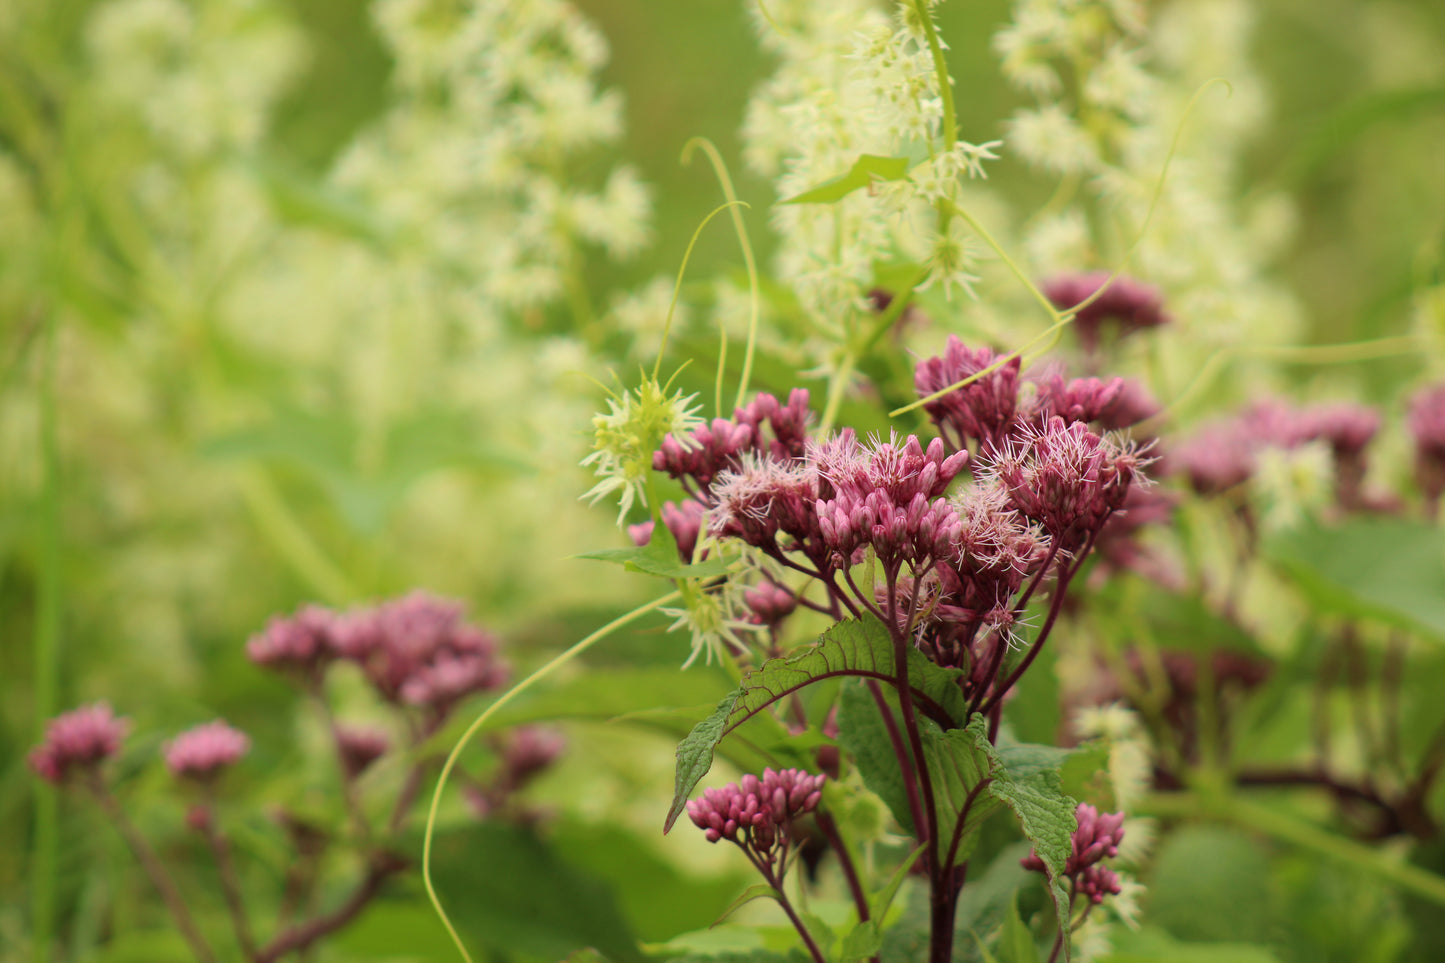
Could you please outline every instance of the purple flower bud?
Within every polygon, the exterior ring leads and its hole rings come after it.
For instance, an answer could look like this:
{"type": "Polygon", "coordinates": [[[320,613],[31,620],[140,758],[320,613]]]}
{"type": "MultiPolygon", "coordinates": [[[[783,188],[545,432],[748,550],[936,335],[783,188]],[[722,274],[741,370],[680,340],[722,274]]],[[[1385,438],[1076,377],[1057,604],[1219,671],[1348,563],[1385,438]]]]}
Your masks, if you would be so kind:
{"type": "Polygon", "coordinates": [[[250,739],[242,732],[218,719],[183,732],[168,744],[165,751],[166,764],[174,776],[203,782],[211,781],[225,769],[235,763],[250,750],[250,739]]]}
{"type": "Polygon", "coordinates": [[[339,618],[335,612],[319,606],[307,605],[288,618],[276,617],[269,621],[264,632],[252,637],[246,644],[247,657],[257,665],[313,681],[327,663],[336,657],[335,632],[339,618]]]}
{"type": "MultiPolygon", "coordinates": [[[[1001,445],[1013,429],[1018,405],[1020,358],[1015,356],[988,374],[925,405],[925,410],[944,435],[961,451],[973,440],[984,453],[1001,445]]],[[[943,355],[920,361],[915,370],[915,387],[920,397],[926,397],[989,368],[1003,358],[987,348],[969,349],[955,336],[950,336],[943,355]]]]}
{"type": "Polygon", "coordinates": [[[776,847],[791,845],[790,826],[793,820],[815,809],[821,798],[821,789],[827,777],[820,775],[813,775],[794,769],[775,771],[769,768],[764,770],[762,778],[752,774],[745,775],[736,783],[705,791],[703,796],[687,803],[687,811],[694,824],[701,828],[710,842],[726,839],[752,851],[762,859],[770,861],[776,847]]]}
{"type": "Polygon", "coordinates": [[[495,637],[462,621],[462,605],[418,591],[402,598],[347,614],[337,620],[333,633],[336,650],[343,657],[357,663],[380,695],[389,701],[425,707],[436,715],[445,715],[461,698],[504,685],[508,675],[506,664],[498,657],[495,637]]]}
{"type": "MultiPolygon", "coordinates": [[[[1084,894],[1095,903],[1102,902],[1104,896],[1121,892],[1117,877],[1109,868],[1099,865],[1102,860],[1116,856],[1119,844],[1122,840],[1124,815],[1120,813],[1100,814],[1093,806],[1081,802],[1076,809],[1077,827],[1071,838],[1071,853],[1062,875],[1072,880],[1076,892],[1084,894]]],[[[1044,873],[1047,867],[1033,850],[1021,862],[1023,868],[1044,873]]]]}
{"type": "Polygon", "coordinates": [[[121,742],[129,729],[129,720],[115,717],[108,703],[100,702],[73,710],[56,717],[48,723],[44,741],[31,751],[27,759],[29,765],[38,776],[54,784],[61,784],[75,771],[93,771],[106,759],[118,753],[121,742]]]}
{"type": "Polygon", "coordinates": [[[341,725],[335,731],[338,754],[348,779],[356,779],[390,749],[390,739],[385,733],[378,729],[341,725]]]}
{"type": "MultiPolygon", "coordinates": [[[[1157,289],[1126,276],[1120,276],[1095,300],[1077,312],[1073,324],[1086,351],[1092,353],[1097,350],[1104,321],[1117,322],[1119,337],[1141,330],[1161,326],[1170,320],[1162,309],[1162,298],[1157,289]]],[[[1109,279],[1109,272],[1094,272],[1083,274],[1064,274],[1045,281],[1041,286],[1045,295],[1059,310],[1066,311],[1088,299],[1109,279]]]]}
{"type": "Polygon", "coordinates": [[[1407,424],[1416,444],[1416,474],[1419,485],[1432,511],[1445,491],[1445,383],[1419,391],[1412,399],[1407,424]]]}
{"type": "Polygon", "coordinates": [[[743,595],[743,602],[751,614],[750,619],[757,624],[768,626],[776,626],[796,609],[798,603],[796,595],[785,587],[771,583],[765,583],[746,590],[743,595]]]}

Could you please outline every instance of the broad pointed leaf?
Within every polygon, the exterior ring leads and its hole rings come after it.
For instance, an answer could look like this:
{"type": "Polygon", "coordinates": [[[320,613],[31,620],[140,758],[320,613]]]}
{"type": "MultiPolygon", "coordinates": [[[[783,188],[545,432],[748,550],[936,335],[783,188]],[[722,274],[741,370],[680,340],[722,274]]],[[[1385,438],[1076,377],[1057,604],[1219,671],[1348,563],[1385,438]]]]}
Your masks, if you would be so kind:
{"type": "MultiPolygon", "coordinates": [[[[698,724],[678,746],[675,791],[664,829],[669,830],[682,812],[690,793],[710,768],[717,745],[730,732],[777,701],[817,681],[830,678],[861,677],[894,683],[895,675],[892,640],[887,629],[874,618],[839,622],[823,633],[815,645],[791,655],[770,660],[744,678],[742,685],[719,702],[713,714],[698,724]]],[[[910,646],[908,650],[910,688],[921,713],[941,723],[951,724],[965,713],[963,696],[955,681],[957,675],[934,665],[910,646]]]]}
{"type": "Polygon", "coordinates": [[[899,180],[907,175],[909,160],[905,157],[886,157],[864,154],[857,159],[848,172],[825,182],[803,193],[779,202],[783,204],[821,203],[833,203],[860,189],[866,188],[876,180],[899,180]]]}
{"type": "Polygon", "coordinates": [[[581,554],[578,558],[599,560],[623,564],[625,568],[631,571],[672,579],[707,577],[725,574],[732,563],[726,559],[715,557],[691,564],[682,561],[675,538],[665,525],[655,525],[652,536],[647,544],[639,547],[604,550],[581,554]]]}

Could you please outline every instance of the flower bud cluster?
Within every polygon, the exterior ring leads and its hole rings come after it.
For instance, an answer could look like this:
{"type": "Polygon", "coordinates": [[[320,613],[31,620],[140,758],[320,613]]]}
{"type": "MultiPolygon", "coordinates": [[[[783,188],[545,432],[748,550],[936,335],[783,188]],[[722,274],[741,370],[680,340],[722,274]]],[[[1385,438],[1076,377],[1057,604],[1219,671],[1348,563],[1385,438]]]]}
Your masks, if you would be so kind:
{"type": "Polygon", "coordinates": [[[1416,472],[1419,485],[1427,500],[1433,505],[1445,492],[1445,383],[1422,390],[1411,401],[1408,419],[1408,426],[1416,444],[1416,472]]]}
{"type": "Polygon", "coordinates": [[[706,491],[720,472],[740,469],[745,454],[781,461],[801,458],[805,452],[811,415],[808,391],[794,388],[785,406],[771,394],[759,393],[752,403],[735,410],[733,420],[717,419],[681,437],[668,437],[654,454],[652,463],[655,470],[666,472],[672,478],[690,481],[696,486],[695,493],[706,491]]]}
{"type": "MultiPolygon", "coordinates": [[[[1101,903],[1106,895],[1118,894],[1121,890],[1118,878],[1112,870],[1102,864],[1102,860],[1117,856],[1119,845],[1123,838],[1124,813],[1101,814],[1093,806],[1081,802],[1076,809],[1077,828],[1071,838],[1071,854],[1062,873],[1072,882],[1075,894],[1084,894],[1093,904],[1101,903]]],[[[1046,867],[1034,850],[1020,862],[1025,869],[1045,873],[1046,867]]]]}
{"type": "Polygon", "coordinates": [[[791,826],[793,820],[816,809],[827,776],[809,774],[797,769],[774,770],[765,768],[762,778],[747,774],[738,782],[723,787],[706,790],[703,796],[688,803],[687,812],[693,823],[702,829],[710,842],[726,839],[749,851],[766,864],[771,864],[776,856],[783,854],[792,841],[791,826]]]}
{"type": "Polygon", "coordinates": [[[218,719],[183,732],[168,744],[165,751],[166,766],[177,777],[204,783],[213,781],[221,772],[237,762],[250,750],[250,740],[247,735],[218,719]]]}
{"type": "Polygon", "coordinates": [[[850,560],[858,550],[870,545],[886,566],[906,561],[919,569],[931,560],[949,555],[959,529],[958,517],[943,495],[968,461],[964,450],[947,456],[942,439],[934,439],[925,450],[916,436],[909,436],[900,447],[895,441],[879,442],[869,451],[860,446],[850,429],[833,441],[816,449],[813,457],[820,480],[820,495],[815,507],[824,544],[838,557],[850,560]]]}
{"type": "Polygon", "coordinates": [[[29,753],[27,761],[33,771],[48,782],[58,785],[76,773],[94,772],[103,761],[119,753],[121,743],[129,729],[129,720],[115,717],[109,704],[102,702],[76,709],[58,716],[48,724],[44,741],[29,753]]]}
{"type": "Polygon", "coordinates": [[[1015,507],[1027,518],[1037,521],[1064,551],[1072,552],[1084,546],[1123,503],[1132,484],[1141,476],[1142,460],[1132,447],[1122,446],[1093,433],[1081,422],[1068,423],[1055,416],[1041,429],[1023,430],[984,467],[985,475],[996,478],[1006,489],[1015,507]]]}
{"type": "MultiPolygon", "coordinates": [[[[1117,337],[1123,337],[1134,332],[1167,324],[1171,320],[1162,308],[1162,296],[1157,289],[1127,276],[1120,276],[1111,283],[1100,296],[1079,310],[1074,317],[1073,326],[1085,351],[1091,354],[1097,351],[1105,322],[1113,321],[1117,326],[1117,337]]],[[[1042,283],[1044,295],[1061,311],[1067,311],[1094,295],[1111,276],[1108,272],[1061,274],[1042,283]]]]}
{"type": "Polygon", "coordinates": [[[1159,404],[1138,381],[1119,377],[1103,380],[1093,377],[1067,380],[1061,370],[1057,368],[1034,380],[1035,394],[1025,407],[1027,420],[1042,426],[1052,417],[1061,417],[1067,422],[1096,423],[1105,430],[1120,430],[1131,427],[1159,413],[1159,404]]]}
{"type": "Polygon", "coordinates": [[[272,620],[263,634],[247,643],[248,656],[259,665],[288,672],[300,670],[303,683],[314,686],[326,666],[340,659],[357,664],[377,692],[390,703],[422,707],[434,718],[444,718],[460,700],[472,694],[498,688],[507,681],[507,664],[499,657],[494,636],[462,620],[462,605],[418,591],[399,599],[342,614],[310,605],[289,618],[272,620]]]}
{"type": "Polygon", "coordinates": [[[1003,358],[987,348],[970,349],[955,336],[950,335],[942,356],[925,359],[915,368],[915,387],[921,397],[931,395],[997,365],[997,367],[968,384],[926,404],[924,409],[954,447],[962,451],[970,441],[977,443],[979,451],[987,451],[1001,446],[1014,428],[1019,399],[1021,358],[1015,356],[1000,364],[1003,358]]]}
{"type": "Polygon", "coordinates": [[[1228,419],[1204,426],[1192,437],[1168,449],[1168,468],[1186,477],[1195,492],[1213,495],[1249,481],[1258,473],[1260,455],[1269,449],[1288,451],[1317,441],[1328,446],[1334,458],[1337,491],[1342,502],[1352,505],[1358,498],[1366,467],[1365,450],[1379,429],[1380,417],[1373,409],[1349,403],[1326,404],[1297,409],[1273,400],[1255,403],[1228,419]]]}

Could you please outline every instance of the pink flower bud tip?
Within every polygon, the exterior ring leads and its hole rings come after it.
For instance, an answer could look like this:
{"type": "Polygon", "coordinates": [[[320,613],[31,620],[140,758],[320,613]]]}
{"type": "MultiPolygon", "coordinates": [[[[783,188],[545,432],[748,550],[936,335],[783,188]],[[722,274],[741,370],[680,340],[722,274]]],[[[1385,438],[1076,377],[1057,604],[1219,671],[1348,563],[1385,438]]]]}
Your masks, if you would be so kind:
{"type": "Polygon", "coordinates": [[[109,704],[102,702],[76,709],[56,717],[48,724],[45,740],[28,755],[28,762],[33,771],[42,778],[54,784],[62,783],[74,770],[93,770],[104,760],[116,754],[129,727],[128,720],[115,717],[109,704]]]}
{"type": "Polygon", "coordinates": [[[168,744],[165,751],[166,765],[175,776],[203,781],[213,778],[226,768],[234,764],[250,750],[250,738],[220,719],[184,731],[168,744]]]}

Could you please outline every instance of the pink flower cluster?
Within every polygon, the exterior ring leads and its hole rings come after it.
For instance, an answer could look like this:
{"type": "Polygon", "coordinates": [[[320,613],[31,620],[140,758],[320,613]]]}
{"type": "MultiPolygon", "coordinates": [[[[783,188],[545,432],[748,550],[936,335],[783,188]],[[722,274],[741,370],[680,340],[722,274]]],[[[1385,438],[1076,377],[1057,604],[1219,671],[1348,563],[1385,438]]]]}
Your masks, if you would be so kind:
{"type": "Polygon", "coordinates": [[[999,355],[986,347],[970,348],[951,335],[941,356],[920,361],[915,370],[915,389],[924,398],[987,370],[987,374],[926,404],[924,408],[943,436],[957,451],[974,445],[978,453],[986,456],[1005,447],[1023,431],[1040,429],[1054,419],[1095,424],[1104,430],[1118,430],[1135,425],[1157,414],[1160,406],[1138,382],[1120,377],[1067,379],[1058,365],[1046,368],[1039,376],[1026,380],[1020,376],[1020,358],[999,355]]]}
{"type": "Polygon", "coordinates": [[[115,716],[109,704],[102,702],[68,711],[49,722],[43,742],[32,750],[27,759],[32,770],[44,780],[59,785],[76,772],[93,772],[106,759],[118,753],[121,743],[129,729],[129,721],[115,716]]]}
{"type": "Polygon", "coordinates": [[[165,757],[167,766],[174,776],[203,782],[211,781],[225,769],[235,763],[249,751],[250,739],[243,733],[221,720],[216,720],[188,730],[178,735],[166,746],[165,757]]]}
{"type": "MultiPolygon", "coordinates": [[[[1081,802],[1076,809],[1077,827],[1071,838],[1071,854],[1066,863],[1063,875],[1071,880],[1075,893],[1084,895],[1094,903],[1101,903],[1106,895],[1117,894],[1122,890],[1117,877],[1112,870],[1102,864],[1102,860],[1117,856],[1119,843],[1123,840],[1123,813],[1101,814],[1093,806],[1081,802]]],[[[1032,851],[1020,864],[1026,869],[1041,872],[1046,872],[1045,863],[1032,851]]]]}
{"type": "Polygon", "coordinates": [[[942,496],[967,463],[967,452],[946,455],[942,439],[934,439],[925,451],[916,436],[909,436],[900,447],[895,441],[879,443],[868,450],[860,446],[850,428],[832,440],[816,448],[811,457],[819,479],[819,488],[832,496],[820,496],[814,505],[824,545],[840,560],[838,568],[848,564],[859,550],[870,545],[885,566],[905,561],[919,565],[949,554],[959,532],[958,516],[942,496]]]}
{"type": "Polygon", "coordinates": [[[814,810],[819,803],[826,776],[809,774],[797,769],[774,770],[764,769],[763,778],[748,773],[737,783],[706,790],[703,796],[687,803],[688,815],[712,843],[724,838],[750,851],[767,863],[791,842],[790,827],[793,820],[814,810]]]}
{"type": "Polygon", "coordinates": [[[1222,492],[1248,481],[1256,473],[1258,456],[1267,449],[1289,450],[1317,440],[1328,444],[1334,456],[1342,502],[1356,500],[1366,467],[1364,451],[1380,427],[1379,413],[1366,407],[1347,403],[1325,404],[1297,409],[1278,401],[1261,401],[1249,406],[1231,418],[1205,426],[1191,438],[1168,449],[1166,461],[1171,471],[1184,475],[1197,493],[1209,494],[1222,492]]]}
{"type": "Polygon", "coordinates": [[[1433,506],[1445,492],[1445,383],[1421,390],[1412,398],[1408,418],[1408,426],[1416,445],[1416,474],[1419,485],[1428,502],[1433,506]]]}
{"type": "Polygon", "coordinates": [[[983,468],[986,476],[996,478],[1021,514],[1039,523],[1064,551],[1072,552],[1084,546],[1122,504],[1135,481],[1140,478],[1144,461],[1132,447],[1118,445],[1090,431],[1082,422],[1067,423],[1056,416],[1041,430],[1029,429],[1018,434],[983,468]]]}
{"type": "Polygon", "coordinates": [[[424,707],[438,717],[446,715],[457,702],[469,695],[501,687],[507,679],[507,667],[498,655],[496,638],[463,620],[461,604],[418,591],[396,600],[342,614],[310,605],[289,618],[273,619],[264,632],[247,643],[248,656],[259,665],[297,674],[308,683],[316,682],[327,665],[339,659],[357,664],[380,695],[390,702],[424,707]]]}
{"type": "MultiPolygon", "coordinates": [[[[1170,320],[1162,309],[1162,297],[1157,289],[1127,276],[1120,276],[1095,300],[1077,312],[1073,325],[1085,350],[1090,353],[1097,350],[1105,321],[1116,321],[1120,337],[1136,331],[1161,326],[1170,320]]],[[[1045,281],[1042,286],[1043,292],[1056,308],[1066,311],[1082,303],[1097,292],[1109,278],[1109,272],[1063,274],[1045,281]]]]}
{"type": "Polygon", "coordinates": [[[683,482],[695,494],[708,487],[719,472],[739,469],[745,454],[781,461],[803,457],[811,416],[808,391],[794,388],[784,406],[771,394],[759,393],[753,402],[735,410],[733,420],[716,419],[709,425],[698,428],[685,440],[668,437],[654,455],[653,468],[683,482]]]}
{"type": "Polygon", "coordinates": [[[378,729],[349,725],[338,725],[335,731],[335,739],[339,758],[344,772],[349,780],[355,780],[390,749],[390,739],[386,733],[378,729]]]}
{"type": "Polygon", "coordinates": [[[955,336],[950,336],[942,356],[925,359],[915,368],[915,387],[920,397],[930,396],[980,372],[989,371],[970,383],[924,405],[924,409],[954,449],[965,450],[970,440],[976,442],[980,451],[985,452],[1003,445],[1016,424],[1021,384],[1020,371],[1021,359],[1015,355],[1007,360],[985,347],[970,349],[955,336]]]}

